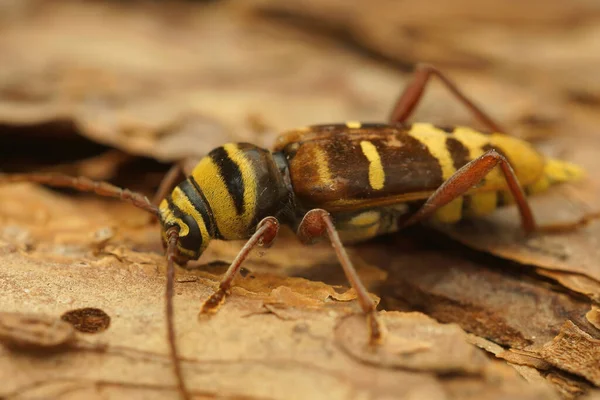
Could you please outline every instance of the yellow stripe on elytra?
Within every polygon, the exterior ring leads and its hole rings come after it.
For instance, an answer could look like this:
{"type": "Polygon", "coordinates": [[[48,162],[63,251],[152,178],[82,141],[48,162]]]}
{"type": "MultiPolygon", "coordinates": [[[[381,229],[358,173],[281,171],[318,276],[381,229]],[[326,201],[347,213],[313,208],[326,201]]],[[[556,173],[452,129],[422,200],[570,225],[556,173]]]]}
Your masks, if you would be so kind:
{"type": "Polygon", "coordinates": [[[360,143],[362,151],[365,156],[369,162],[369,183],[372,188],[376,190],[380,190],[384,187],[385,179],[385,173],[382,164],[380,156],[375,146],[371,142],[367,141],[361,141],[360,143]]]}
{"type": "Polygon", "coordinates": [[[490,136],[490,143],[495,147],[502,151],[508,158],[516,174],[518,179],[522,186],[526,186],[534,183],[544,176],[545,159],[542,154],[537,151],[530,143],[507,135],[499,134],[494,134],[490,136]]]}
{"type": "MultiPolygon", "coordinates": [[[[477,189],[471,191],[469,205],[467,213],[470,215],[480,216],[488,214],[497,209],[498,195],[497,190],[506,187],[506,182],[499,168],[494,168],[484,179],[484,184],[477,186],[477,189]]],[[[472,161],[487,152],[482,148],[491,144],[491,135],[486,135],[482,133],[466,127],[457,127],[453,133],[454,138],[458,140],[469,152],[469,157],[472,161]]]]}
{"type": "Polygon", "coordinates": [[[211,157],[204,157],[193,170],[192,174],[202,191],[213,212],[214,218],[219,231],[224,238],[229,240],[242,239],[246,237],[253,217],[257,196],[255,176],[250,161],[246,159],[243,153],[236,144],[227,144],[223,146],[227,154],[240,170],[244,187],[244,211],[243,215],[238,215],[234,201],[229,193],[227,186],[218,166],[211,157]]]}
{"type": "MultiPolygon", "coordinates": [[[[469,157],[472,161],[485,153],[483,147],[491,144],[490,140],[491,136],[481,133],[466,127],[457,127],[453,133],[454,138],[461,142],[469,151],[469,157]]],[[[496,190],[507,187],[504,179],[499,168],[494,168],[485,178],[484,185],[478,186],[477,191],[478,192],[489,190],[496,190]]]]}
{"type": "MultiPolygon", "coordinates": [[[[492,146],[496,148],[508,157],[520,183],[524,186],[531,184],[542,177],[544,165],[544,158],[529,143],[507,135],[498,133],[487,135],[466,127],[457,127],[453,133],[454,137],[462,143],[469,151],[470,158],[474,159],[484,154],[483,147],[487,145],[492,146]]],[[[484,185],[477,188],[477,192],[505,189],[507,187],[505,179],[499,168],[495,168],[491,173],[486,176],[484,185]]]]}
{"type": "MultiPolygon", "coordinates": [[[[428,123],[414,123],[409,132],[410,136],[420,141],[438,161],[442,172],[442,176],[444,181],[450,178],[456,171],[452,156],[446,145],[447,133],[428,123]]],[[[436,217],[439,221],[449,223],[456,222],[460,220],[462,216],[463,197],[459,197],[436,211],[436,217]]]]}
{"type": "MultiPolygon", "coordinates": [[[[546,185],[543,181],[544,159],[529,143],[507,135],[498,133],[487,135],[465,127],[457,127],[454,132],[454,137],[462,143],[469,151],[469,159],[475,159],[485,153],[484,146],[492,146],[508,157],[519,181],[523,187],[539,182],[537,189],[544,190],[546,185]]],[[[499,168],[495,168],[485,177],[484,184],[471,191],[471,200],[469,204],[469,214],[476,215],[484,215],[491,212],[496,208],[498,196],[502,196],[505,203],[510,201],[509,196],[505,192],[507,188],[506,180],[499,168]]]]}
{"type": "Polygon", "coordinates": [[[489,136],[466,127],[457,127],[453,132],[453,137],[459,141],[460,141],[462,145],[468,149],[469,153],[469,158],[472,160],[480,156],[485,153],[483,147],[490,144],[490,136],[489,136]]]}
{"type": "Polygon", "coordinates": [[[314,162],[317,169],[317,173],[319,182],[324,186],[329,185],[332,181],[332,177],[330,169],[326,152],[319,146],[313,146],[312,149],[314,158],[314,162]]]}
{"type": "Polygon", "coordinates": [[[205,248],[210,240],[210,235],[207,228],[206,223],[201,215],[192,204],[188,197],[185,194],[179,187],[175,187],[171,195],[172,202],[184,213],[192,217],[196,222],[199,228],[201,234],[202,240],[202,247],[205,248]]]}
{"type": "Polygon", "coordinates": [[[488,191],[486,192],[481,192],[474,194],[470,195],[470,200],[468,204],[468,214],[474,216],[483,216],[488,214],[494,211],[497,207],[497,200],[499,193],[495,191],[488,191]]]}
{"type": "Polygon", "coordinates": [[[410,136],[418,140],[427,147],[429,151],[438,161],[442,170],[443,179],[446,180],[450,178],[454,173],[456,171],[452,157],[446,145],[447,134],[443,131],[428,123],[414,123],[408,133],[410,136]]]}

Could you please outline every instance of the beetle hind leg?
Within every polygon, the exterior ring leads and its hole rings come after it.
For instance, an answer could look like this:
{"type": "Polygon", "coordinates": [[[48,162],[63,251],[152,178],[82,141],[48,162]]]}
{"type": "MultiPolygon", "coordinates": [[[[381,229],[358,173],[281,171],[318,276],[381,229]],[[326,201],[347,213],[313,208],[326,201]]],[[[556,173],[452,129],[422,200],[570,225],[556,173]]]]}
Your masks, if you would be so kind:
{"type": "Polygon", "coordinates": [[[462,103],[469,109],[473,115],[489,129],[494,132],[508,133],[480,107],[471,100],[460,90],[456,84],[441,71],[432,65],[426,64],[418,64],[413,77],[398,99],[393,109],[389,119],[391,123],[401,123],[406,121],[410,116],[419,102],[429,81],[433,76],[437,76],[448,90],[462,103]]]}
{"type": "Polygon", "coordinates": [[[466,164],[457,171],[437,189],[415,213],[400,223],[401,227],[413,224],[429,217],[442,207],[459,197],[464,195],[471,189],[485,178],[484,177],[499,165],[508,185],[508,189],[513,196],[521,216],[522,228],[527,235],[537,230],[536,222],[524,192],[510,164],[506,158],[495,150],[490,150],[479,157],[466,164]]]}
{"type": "Polygon", "coordinates": [[[363,312],[367,317],[370,330],[370,344],[376,344],[381,341],[383,333],[382,325],[377,316],[376,305],[374,301],[370,298],[369,294],[357,273],[341,241],[332,219],[329,213],[322,209],[313,209],[306,213],[298,228],[297,234],[301,241],[306,244],[310,244],[314,242],[316,238],[327,234],[348,280],[350,284],[357,294],[357,298],[363,312]]]}

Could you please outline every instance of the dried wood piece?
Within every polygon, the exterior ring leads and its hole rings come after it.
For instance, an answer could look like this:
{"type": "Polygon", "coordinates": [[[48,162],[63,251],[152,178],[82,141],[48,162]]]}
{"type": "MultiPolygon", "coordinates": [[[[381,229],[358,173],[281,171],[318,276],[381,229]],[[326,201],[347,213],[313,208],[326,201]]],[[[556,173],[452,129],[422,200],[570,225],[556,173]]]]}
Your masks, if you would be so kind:
{"type": "Polygon", "coordinates": [[[558,371],[552,371],[545,378],[556,387],[562,398],[571,400],[572,399],[579,399],[590,390],[590,385],[585,381],[575,378],[571,375],[566,374],[558,371]]]}
{"type": "MultiPolygon", "coordinates": [[[[567,316],[573,320],[589,326],[590,332],[595,330],[585,319],[585,314],[590,308],[589,302],[555,291],[537,281],[534,276],[520,275],[514,267],[488,257],[465,259],[468,252],[447,252],[439,249],[423,250],[416,249],[405,251],[386,262],[379,256],[378,260],[381,267],[385,266],[389,276],[382,291],[383,298],[402,302],[421,310],[443,322],[456,322],[468,331],[502,344],[519,349],[536,350],[553,338],[559,331],[567,316]]],[[[366,259],[372,254],[371,258],[375,259],[377,250],[365,247],[361,255],[366,259]]],[[[390,245],[388,252],[392,253],[394,246],[390,245]]]]}
{"type": "Polygon", "coordinates": [[[448,373],[481,374],[486,363],[482,353],[473,346],[467,343],[464,331],[454,324],[440,324],[428,317],[419,313],[408,313],[388,312],[381,315],[381,319],[387,329],[380,347],[369,347],[369,333],[365,318],[359,315],[355,315],[344,318],[336,327],[337,344],[352,356],[364,362],[378,366],[390,368],[404,368],[420,371],[430,371],[443,374],[448,373]]]}
{"type": "Polygon", "coordinates": [[[600,390],[591,390],[585,395],[580,398],[582,400],[599,400],[600,398],[600,390]]]}
{"type": "Polygon", "coordinates": [[[586,315],[587,320],[599,330],[600,330],[600,309],[597,305],[593,305],[586,315]]]}
{"type": "Polygon", "coordinates": [[[41,314],[31,314],[12,312],[0,312],[0,343],[12,349],[27,351],[44,352],[49,352],[60,351],[74,344],[76,339],[75,330],[72,325],[59,319],[41,314]]]}
{"type": "MultiPolygon", "coordinates": [[[[591,386],[560,374],[560,370],[588,377],[592,370],[600,371],[597,364],[599,357],[589,348],[600,339],[600,332],[585,318],[590,309],[590,303],[579,298],[555,291],[548,285],[535,279],[535,275],[519,274],[518,266],[474,254],[468,259],[463,258],[470,252],[462,252],[462,257],[455,251],[423,249],[424,245],[417,246],[413,244],[400,248],[389,243],[390,248],[400,249],[401,256],[392,257],[386,262],[380,258],[380,266],[386,265],[389,277],[382,291],[383,302],[388,310],[398,306],[402,308],[418,308],[440,321],[457,323],[466,330],[512,348],[508,351],[479,344],[499,357],[512,363],[551,372],[546,379],[567,397],[571,398],[586,391],[591,386]],[[569,346],[563,346],[563,341],[557,342],[554,351],[565,357],[570,353],[575,360],[582,359],[577,362],[553,355],[554,359],[548,358],[547,343],[552,342],[570,320],[576,321],[585,331],[585,340],[571,341],[569,346]],[[596,357],[595,366],[591,361],[596,357]]],[[[374,256],[370,245],[365,245],[361,254],[365,257],[374,256]]],[[[532,372],[526,369],[521,372],[529,376],[532,372]]],[[[578,330],[582,336],[584,331],[578,330]]]]}
{"type": "Polygon", "coordinates": [[[563,325],[559,334],[549,343],[543,346],[540,352],[544,359],[557,367],[580,376],[584,377],[597,386],[600,386],[600,340],[593,337],[575,325],[572,321],[568,320],[563,325]]]}
{"type": "Polygon", "coordinates": [[[537,268],[536,271],[539,275],[548,277],[556,281],[567,288],[587,296],[596,303],[600,303],[600,282],[593,279],[585,275],[561,271],[544,269],[542,268],[537,268]]]}
{"type": "MultiPolygon", "coordinates": [[[[548,399],[554,398],[537,385],[526,383],[508,367],[495,366],[475,348],[464,342],[466,336],[455,326],[441,325],[422,315],[390,313],[392,334],[410,339],[395,341],[397,353],[379,355],[393,364],[405,358],[422,371],[408,371],[408,365],[391,368],[366,363],[360,358],[350,357],[335,335],[337,324],[358,308],[353,294],[336,285],[345,280],[328,243],[310,248],[303,246],[290,233],[284,233],[263,256],[258,252],[250,257],[246,275],[238,277],[233,293],[217,315],[206,320],[197,320],[200,306],[218,280],[223,267],[206,265],[209,261],[231,260],[240,244],[214,242],[197,270],[179,270],[175,301],[175,318],[185,375],[195,395],[288,399],[291,388],[302,398],[326,399],[346,399],[350,396],[367,396],[374,399],[400,398],[457,399],[487,398],[548,399]],[[451,345],[465,358],[451,356],[436,358],[451,345]],[[433,347],[423,352],[414,347],[415,340],[432,342],[433,347]],[[463,371],[471,377],[440,374],[444,370],[463,371]],[[312,279],[284,277],[288,273],[309,275],[312,279]],[[425,328],[435,332],[428,337],[425,328]],[[264,313],[266,303],[270,313],[264,313]]],[[[83,396],[99,388],[114,397],[174,397],[176,392],[170,371],[163,316],[164,259],[156,225],[143,223],[145,214],[121,203],[70,198],[30,185],[15,185],[0,189],[0,203],[10,205],[2,210],[1,218],[31,232],[35,245],[30,251],[1,253],[0,264],[3,305],[22,312],[31,307],[46,313],[58,313],[81,307],[98,307],[112,316],[111,327],[100,334],[104,345],[100,351],[92,346],[81,346],[76,353],[65,353],[41,363],[29,357],[0,357],[0,371],[10,373],[12,378],[0,387],[0,395],[55,397],[59,387],[75,396],[83,396]],[[101,254],[93,255],[94,233],[103,226],[116,226],[115,234],[101,254]],[[23,208],[36,209],[41,219],[18,211],[17,198],[23,208]],[[97,367],[81,369],[83,364],[97,367]]],[[[379,269],[357,261],[358,270],[373,283],[385,276],[379,269]]],[[[363,317],[358,316],[356,330],[365,329],[363,317]]],[[[360,248],[351,252],[355,259],[360,248]]]]}
{"type": "Polygon", "coordinates": [[[539,354],[535,352],[531,352],[514,349],[510,349],[509,351],[505,351],[497,355],[498,357],[506,360],[511,363],[519,365],[524,365],[532,367],[538,370],[547,370],[551,368],[551,366],[548,362],[543,360],[539,354]]]}

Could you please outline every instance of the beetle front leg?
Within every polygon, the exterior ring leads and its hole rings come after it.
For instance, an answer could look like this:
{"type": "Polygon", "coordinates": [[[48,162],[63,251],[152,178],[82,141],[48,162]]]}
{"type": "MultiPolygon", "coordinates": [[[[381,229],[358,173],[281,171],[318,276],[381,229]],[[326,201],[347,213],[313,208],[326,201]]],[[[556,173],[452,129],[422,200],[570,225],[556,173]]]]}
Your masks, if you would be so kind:
{"type": "Polygon", "coordinates": [[[215,313],[224,301],[232,285],[233,280],[239,271],[243,263],[248,256],[252,249],[258,245],[268,247],[272,244],[279,230],[279,223],[275,217],[266,217],[259,223],[255,232],[246,243],[229,267],[222,279],[219,285],[219,289],[209,297],[202,307],[200,314],[215,313]]]}
{"type": "Polygon", "coordinates": [[[375,302],[370,298],[369,294],[357,273],[341,241],[332,219],[329,213],[322,209],[313,209],[306,213],[301,222],[298,228],[297,235],[304,244],[312,244],[317,238],[327,234],[334,249],[346,276],[352,288],[356,291],[358,300],[363,312],[368,318],[370,330],[370,344],[376,344],[381,341],[383,329],[380,322],[377,317],[376,306],[375,302]]]}

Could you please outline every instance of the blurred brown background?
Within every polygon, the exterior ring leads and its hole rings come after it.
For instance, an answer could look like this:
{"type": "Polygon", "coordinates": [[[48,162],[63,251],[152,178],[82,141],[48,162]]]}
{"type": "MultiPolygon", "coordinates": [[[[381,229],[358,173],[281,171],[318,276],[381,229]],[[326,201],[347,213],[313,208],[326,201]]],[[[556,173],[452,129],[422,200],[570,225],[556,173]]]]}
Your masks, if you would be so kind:
{"type": "MultiPolygon", "coordinates": [[[[103,149],[72,137],[79,134],[95,143],[167,162],[202,154],[227,140],[249,140],[269,147],[278,131],[310,124],[350,120],[383,121],[417,62],[433,63],[454,78],[466,92],[514,133],[530,138],[559,132],[594,131],[600,90],[597,75],[600,53],[600,5],[594,1],[530,1],[517,4],[498,1],[431,1],[424,3],[405,1],[258,1],[158,2],[2,0],[0,12],[0,120],[2,125],[3,168],[25,169],[47,158],[48,163],[101,153],[103,149]],[[26,136],[38,139],[54,151],[33,155],[36,149],[21,142],[26,136]],[[66,143],[81,146],[57,156],[66,143]],[[7,161],[24,156],[17,168],[7,161]]],[[[434,83],[414,119],[449,124],[476,124],[464,108],[434,83]]]]}
{"type": "MultiPolygon", "coordinates": [[[[600,2],[593,0],[534,0],[517,2],[471,0],[393,1],[389,0],[103,1],[0,0],[0,171],[54,171],[111,181],[151,195],[171,162],[198,157],[227,141],[248,141],[270,148],[279,132],[311,124],[348,121],[384,122],[417,63],[431,63],[448,74],[462,89],[513,134],[531,141],[543,151],[582,164],[591,174],[587,182],[533,202],[540,221],[573,220],[600,211],[600,186],[594,172],[600,165],[600,2]]],[[[379,298],[393,337],[389,358],[361,353],[352,334],[363,328],[339,321],[357,306],[328,244],[307,250],[285,232],[275,247],[248,260],[249,278],[240,278],[235,293],[218,315],[208,321],[196,321],[197,310],[216,285],[224,265],[233,259],[241,243],[212,243],[198,271],[181,271],[176,300],[176,320],[186,376],[196,398],[229,397],[259,399],[523,399],[600,398],[600,311],[600,226],[595,222],[575,233],[522,242],[514,209],[489,220],[435,234],[416,229],[352,249],[351,254],[369,287],[379,298]]],[[[148,225],[146,216],[127,205],[48,190],[31,185],[11,185],[0,189],[0,267],[1,311],[38,312],[56,318],[69,309],[86,306],[100,307],[113,318],[110,329],[100,334],[77,336],[80,350],[39,359],[0,348],[0,398],[176,398],[165,343],[163,307],[164,264],[157,225],[148,225]]],[[[482,127],[438,82],[432,84],[412,120],[482,127]]]]}

